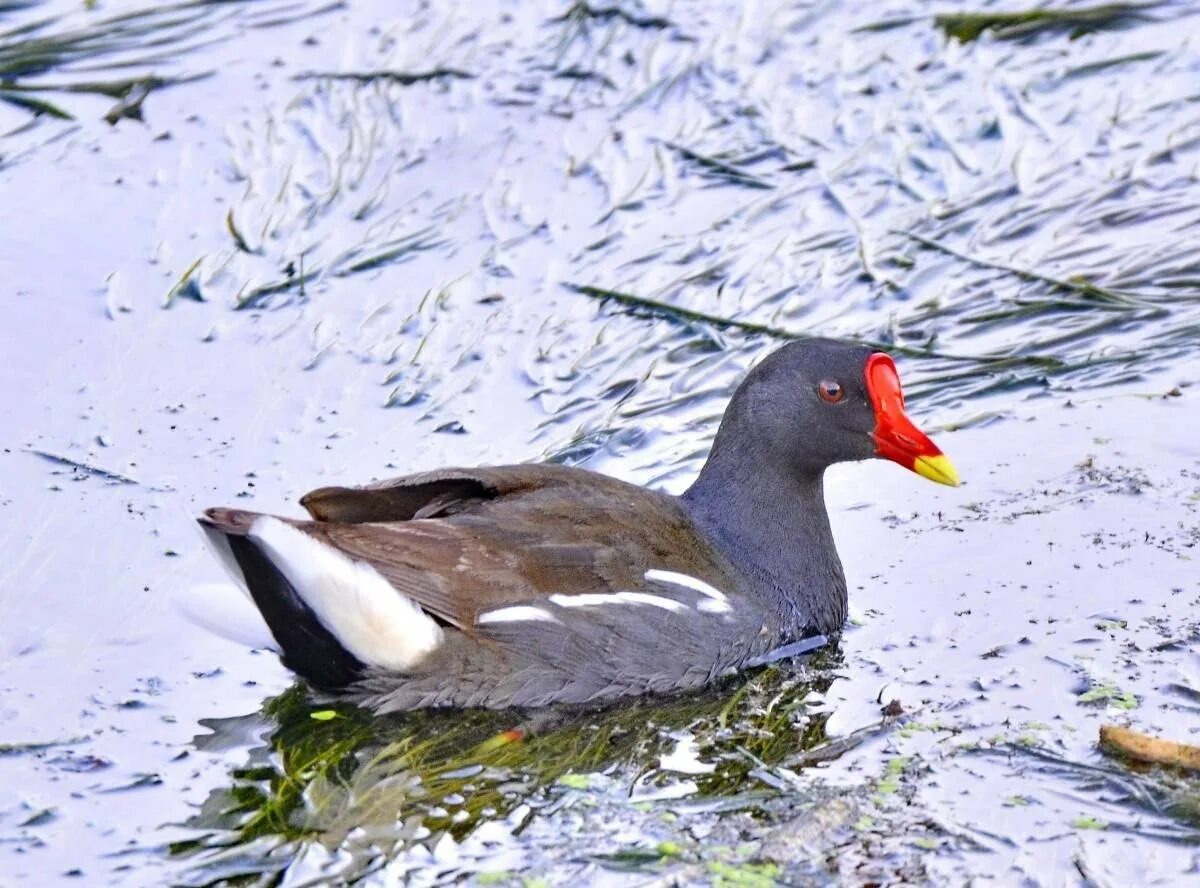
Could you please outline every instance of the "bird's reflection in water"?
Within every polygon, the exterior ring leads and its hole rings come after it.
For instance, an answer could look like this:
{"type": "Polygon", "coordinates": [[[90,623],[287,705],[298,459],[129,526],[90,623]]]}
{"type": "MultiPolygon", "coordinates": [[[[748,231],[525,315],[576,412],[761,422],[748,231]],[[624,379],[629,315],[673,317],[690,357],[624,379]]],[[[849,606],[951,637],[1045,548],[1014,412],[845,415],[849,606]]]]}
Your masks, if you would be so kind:
{"type": "Polygon", "coordinates": [[[770,770],[794,764],[826,739],[827,712],[817,702],[830,685],[841,653],[830,647],[805,660],[786,659],[724,681],[706,691],[666,698],[645,698],[603,709],[554,708],[532,711],[425,711],[378,717],[349,706],[321,702],[300,685],[269,701],[261,714],[203,722],[212,732],[195,738],[198,750],[217,751],[251,746],[246,764],[232,770],[230,784],[212,793],[188,825],[198,831],[195,839],[173,845],[172,852],[194,865],[192,882],[200,883],[286,871],[308,845],[347,859],[339,877],[371,871],[419,843],[431,848],[443,834],[460,841],[487,822],[519,833],[527,819],[554,808],[563,794],[589,785],[589,775],[601,774],[604,787],[627,801],[688,797],[699,802],[740,800],[750,806],[774,793],[770,770]]]}

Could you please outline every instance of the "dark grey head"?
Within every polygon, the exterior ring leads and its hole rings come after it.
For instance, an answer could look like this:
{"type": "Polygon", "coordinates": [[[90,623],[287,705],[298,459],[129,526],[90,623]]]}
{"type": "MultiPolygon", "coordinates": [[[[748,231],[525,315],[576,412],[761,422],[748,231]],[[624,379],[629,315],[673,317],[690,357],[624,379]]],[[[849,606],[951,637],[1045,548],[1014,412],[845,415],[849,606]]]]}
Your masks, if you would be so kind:
{"type": "Polygon", "coordinates": [[[825,469],[834,463],[878,457],[890,458],[929,478],[944,483],[958,483],[950,462],[907,418],[895,364],[888,355],[859,344],[822,339],[792,342],[771,354],[748,374],[731,398],[704,470],[681,499],[690,517],[745,576],[750,589],[777,612],[788,633],[836,632],[844,621],[847,601],[846,584],[825,508],[822,480],[825,469]]]}
{"type": "Polygon", "coordinates": [[[957,484],[953,468],[937,447],[909,421],[893,359],[874,348],[851,342],[817,338],[795,341],[773,352],[751,371],[737,389],[727,409],[709,460],[735,464],[722,470],[734,476],[749,473],[817,479],[833,463],[880,457],[891,459],[937,482],[957,484]]]}
{"type": "Polygon", "coordinates": [[[871,435],[875,425],[875,415],[866,391],[864,368],[873,350],[860,345],[824,339],[811,339],[789,343],[768,356],[749,373],[736,391],[727,410],[719,435],[729,432],[752,439],[755,456],[797,475],[818,475],[835,462],[866,459],[874,456],[875,448],[871,435]]]}

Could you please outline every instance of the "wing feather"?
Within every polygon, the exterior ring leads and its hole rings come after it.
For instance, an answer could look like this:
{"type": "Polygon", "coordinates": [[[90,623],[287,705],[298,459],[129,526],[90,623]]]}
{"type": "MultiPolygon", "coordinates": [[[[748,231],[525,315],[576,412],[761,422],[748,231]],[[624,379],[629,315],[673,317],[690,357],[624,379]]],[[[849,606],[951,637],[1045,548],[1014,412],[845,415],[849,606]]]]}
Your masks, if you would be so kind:
{"type": "MultiPolygon", "coordinates": [[[[543,602],[552,595],[648,591],[647,569],[700,573],[700,579],[720,583],[729,567],[707,547],[702,547],[681,509],[670,497],[584,470],[544,464],[468,469],[449,469],[404,477],[361,488],[326,487],[312,492],[301,501],[314,520],[288,522],[353,558],[370,564],[401,592],[439,620],[473,634],[479,614],[502,607],[543,602]]],[[[256,515],[235,510],[211,510],[208,517],[230,532],[243,533],[256,515]]]]}

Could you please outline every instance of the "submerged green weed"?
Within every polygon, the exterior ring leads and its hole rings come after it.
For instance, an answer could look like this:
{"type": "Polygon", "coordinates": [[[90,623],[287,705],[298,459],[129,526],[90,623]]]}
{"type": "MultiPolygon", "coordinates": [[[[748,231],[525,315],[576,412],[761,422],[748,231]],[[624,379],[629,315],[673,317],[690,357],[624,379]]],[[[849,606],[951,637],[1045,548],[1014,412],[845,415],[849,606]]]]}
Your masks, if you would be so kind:
{"type": "MultiPolygon", "coordinates": [[[[724,692],[640,700],[611,709],[539,711],[524,721],[512,712],[417,712],[399,716],[375,717],[351,707],[315,705],[299,686],[268,703],[265,716],[275,725],[267,747],[255,751],[247,765],[233,771],[231,786],[214,794],[191,824],[204,838],[175,846],[176,854],[197,856],[199,868],[226,865],[238,849],[268,836],[275,842],[319,841],[329,846],[354,845],[353,832],[391,836],[385,857],[407,848],[405,822],[461,839],[483,821],[502,819],[529,798],[567,792],[595,794],[616,804],[629,790],[596,775],[603,773],[636,774],[635,787],[667,787],[681,778],[660,766],[660,759],[677,744],[680,730],[694,738],[701,772],[692,776],[699,798],[736,798],[757,782],[770,794],[775,782],[765,770],[823,742],[825,715],[810,712],[803,702],[811,691],[827,688],[830,675],[776,665],[726,685],[724,692]]],[[[666,844],[653,851],[655,859],[677,856],[683,849],[666,844]]]]}
{"type": "Polygon", "coordinates": [[[1085,7],[1037,8],[1015,11],[1003,11],[943,13],[935,16],[935,24],[948,36],[963,42],[976,41],[985,31],[992,31],[1000,39],[1016,39],[1052,29],[1070,29],[1073,37],[1096,30],[1117,26],[1143,17],[1161,2],[1114,3],[1085,7]]]}

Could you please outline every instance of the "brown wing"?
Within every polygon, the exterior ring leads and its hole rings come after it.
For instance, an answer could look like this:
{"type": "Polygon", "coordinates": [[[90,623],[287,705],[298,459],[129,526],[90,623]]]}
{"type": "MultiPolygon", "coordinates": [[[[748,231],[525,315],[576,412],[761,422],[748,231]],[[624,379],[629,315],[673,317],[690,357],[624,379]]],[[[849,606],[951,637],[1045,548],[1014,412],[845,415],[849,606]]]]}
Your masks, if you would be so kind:
{"type": "MultiPolygon", "coordinates": [[[[472,469],[453,469],[410,476],[362,488],[321,488],[301,500],[316,521],[285,520],[353,558],[371,564],[397,588],[439,619],[469,631],[481,613],[500,607],[541,601],[550,596],[645,589],[645,572],[651,568],[681,571],[718,586],[728,586],[731,568],[698,538],[691,524],[673,498],[588,471],[546,464],[472,469]]],[[[258,514],[230,509],[210,509],[207,521],[228,533],[245,534],[258,514]]]]}
{"type": "Polygon", "coordinates": [[[702,543],[676,503],[667,496],[586,471],[553,467],[537,467],[539,471],[486,497],[458,501],[447,517],[387,522],[311,522],[299,526],[352,557],[370,563],[402,592],[442,619],[461,628],[472,627],[481,612],[510,605],[536,602],[549,596],[645,589],[645,572],[651,568],[682,571],[718,585],[727,585],[728,567],[702,543]]]}
{"type": "Polygon", "coordinates": [[[589,486],[599,474],[542,463],[499,467],[451,468],[405,476],[360,487],[325,487],[311,491],[299,501],[316,521],[354,523],[404,521],[445,516],[498,497],[551,487],[589,486]]]}

